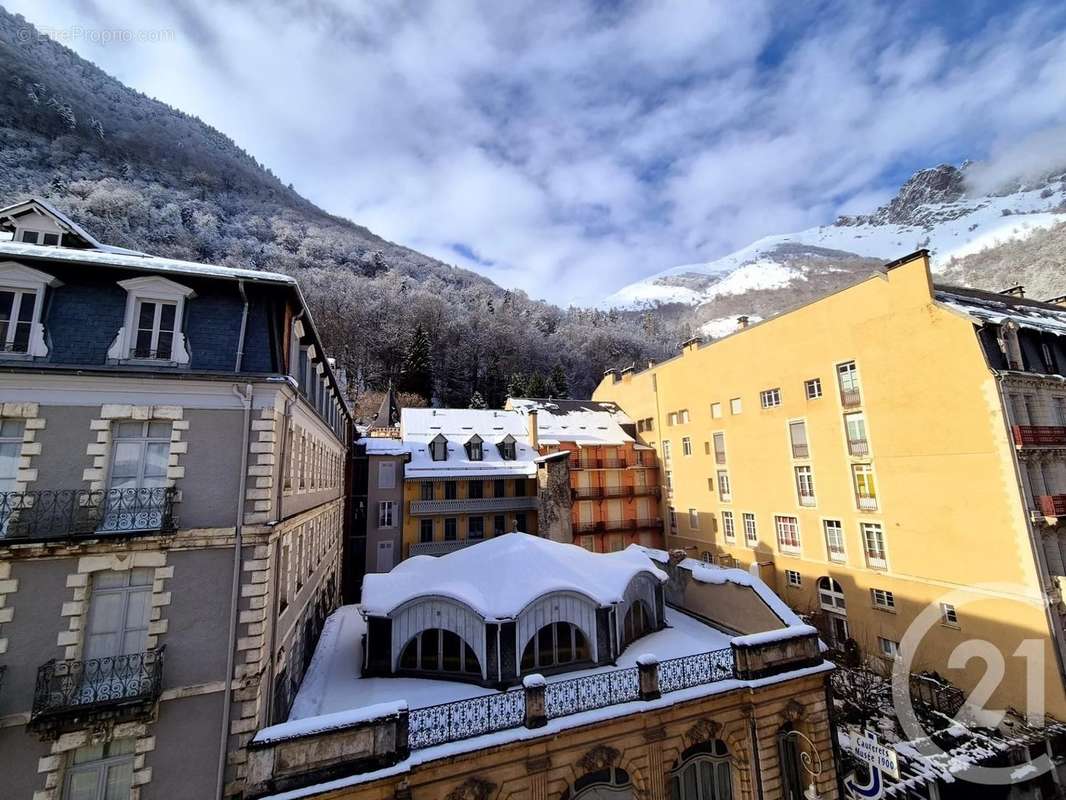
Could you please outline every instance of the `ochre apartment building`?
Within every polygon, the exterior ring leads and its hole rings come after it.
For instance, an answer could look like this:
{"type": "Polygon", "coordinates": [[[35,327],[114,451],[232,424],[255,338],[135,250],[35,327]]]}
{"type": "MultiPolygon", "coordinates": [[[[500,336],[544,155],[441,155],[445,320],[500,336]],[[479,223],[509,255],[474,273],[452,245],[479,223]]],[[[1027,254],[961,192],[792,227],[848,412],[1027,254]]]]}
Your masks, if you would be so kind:
{"type": "Polygon", "coordinates": [[[1044,679],[1046,712],[1066,719],[1062,674],[1063,554],[1060,521],[1066,510],[1066,308],[1019,296],[933,286],[927,252],[921,250],[844,290],[712,343],[687,342],[678,356],[643,370],[608,371],[593,399],[614,402],[641,424],[637,435],[661,454],[668,547],[757,570],[794,609],[822,620],[823,634],[840,646],[849,639],[888,664],[902,653],[912,671],[935,670],[969,692],[988,669],[981,657],[949,668],[950,654],[966,640],[987,640],[1001,653],[1006,674],[985,706],[1027,709],[1027,669],[1044,679]],[[906,638],[906,631],[926,609],[929,630],[918,641],[906,638]]]}

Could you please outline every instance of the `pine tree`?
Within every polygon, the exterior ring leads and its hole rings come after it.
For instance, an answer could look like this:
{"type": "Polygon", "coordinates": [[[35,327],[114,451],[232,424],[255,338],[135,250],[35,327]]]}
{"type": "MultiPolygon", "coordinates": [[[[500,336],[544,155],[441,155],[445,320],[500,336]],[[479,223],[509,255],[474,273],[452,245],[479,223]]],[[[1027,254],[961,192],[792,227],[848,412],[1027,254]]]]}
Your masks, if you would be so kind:
{"type": "Polygon", "coordinates": [[[558,399],[569,399],[570,395],[569,382],[561,364],[556,364],[548,380],[548,392],[551,397],[558,399]]]}
{"type": "Polygon", "coordinates": [[[474,409],[483,409],[487,408],[487,404],[479,391],[475,391],[471,397],[470,401],[469,408],[474,409]]]}
{"type": "Polygon", "coordinates": [[[491,355],[483,382],[485,399],[489,408],[502,408],[505,402],[507,394],[507,387],[504,382],[503,374],[501,370],[499,354],[494,351],[491,355]]]}
{"type": "Polygon", "coordinates": [[[419,323],[416,327],[412,341],[405,355],[400,383],[400,390],[417,394],[430,401],[433,391],[432,354],[430,338],[423,325],[419,323]]]}
{"type": "Polygon", "coordinates": [[[527,389],[527,383],[525,377],[520,373],[513,373],[511,376],[507,386],[507,393],[508,397],[516,398],[528,396],[527,389]]]}
{"type": "Polygon", "coordinates": [[[528,397],[539,398],[545,397],[548,393],[548,388],[547,383],[539,371],[535,371],[529,378],[525,387],[528,397]]]}

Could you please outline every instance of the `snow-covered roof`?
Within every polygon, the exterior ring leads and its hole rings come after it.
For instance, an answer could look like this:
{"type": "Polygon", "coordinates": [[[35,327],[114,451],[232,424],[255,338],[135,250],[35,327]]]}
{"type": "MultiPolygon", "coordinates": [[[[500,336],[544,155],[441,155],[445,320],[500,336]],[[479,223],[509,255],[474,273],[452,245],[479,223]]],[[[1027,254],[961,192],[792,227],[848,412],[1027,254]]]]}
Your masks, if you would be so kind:
{"type": "Polygon", "coordinates": [[[938,286],[935,290],[935,299],[940,304],[969,317],[977,324],[1001,324],[1010,320],[1020,327],[1053,333],[1066,336],[1066,308],[1052,304],[1023,298],[964,288],[938,286]]]}
{"type": "Polygon", "coordinates": [[[385,456],[400,456],[408,454],[411,452],[409,445],[398,439],[390,437],[366,437],[357,441],[356,444],[364,445],[368,455],[385,456]]]}
{"type": "Polygon", "coordinates": [[[233,268],[165,258],[112,248],[101,250],[43,246],[11,241],[0,241],[0,258],[6,257],[90,264],[100,266],[134,269],[167,274],[186,275],[237,280],[239,279],[293,285],[297,284],[295,279],[284,274],[256,270],[233,268]]]}
{"type": "Polygon", "coordinates": [[[538,437],[541,444],[557,444],[568,442],[589,446],[600,445],[620,445],[634,442],[634,438],[623,430],[622,425],[634,425],[633,420],[616,404],[611,402],[576,400],[561,400],[537,398],[509,398],[508,407],[525,417],[532,411],[537,412],[537,423],[538,437]]]}
{"type": "Polygon", "coordinates": [[[638,547],[612,553],[594,553],[576,545],[557,542],[520,532],[498,536],[439,557],[417,556],[404,560],[389,573],[366,575],[363,585],[363,609],[369,615],[384,616],[414,598],[434,596],[448,598],[464,603],[487,620],[513,619],[533,600],[553,592],[568,591],[585,595],[603,607],[622,601],[624,592],[636,575],[647,572],[663,583],[668,577],[638,547]]]}
{"type": "Polygon", "coordinates": [[[81,239],[93,249],[104,252],[132,255],[145,255],[140,252],[124,248],[103,244],[85,229],[49,202],[41,198],[34,197],[0,209],[0,220],[11,218],[13,224],[17,216],[30,211],[36,211],[52,218],[57,225],[81,239]]]}
{"type": "Polygon", "coordinates": [[[515,476],[535,477],[536,473],[535,459],[539,454],[530,446],[524,417],[506,410],[405,408],[401,412],[400,428],[401,438],[411,451],[411,460],[405,470],[405,477],[410,479],[439,478],[465,478],[515,476]],[[468,458],[464,445],[476,432],[483,439],[482,460],[475,461],[468,458]],[[433,461],[428,444],[438,436],[442,436],[448,440],[446,461],[433,461]],[[509,433],[515,440],[515,460],[505,460],[495,445],[509,433]]]}

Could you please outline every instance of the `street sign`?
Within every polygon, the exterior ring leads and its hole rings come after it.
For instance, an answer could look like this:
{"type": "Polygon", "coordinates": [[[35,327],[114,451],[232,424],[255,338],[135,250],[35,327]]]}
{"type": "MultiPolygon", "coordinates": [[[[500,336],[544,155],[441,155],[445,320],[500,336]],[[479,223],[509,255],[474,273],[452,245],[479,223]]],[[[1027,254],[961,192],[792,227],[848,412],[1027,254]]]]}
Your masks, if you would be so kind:
{"type": "Polygon", "coordinates": [[[860,760],[895,779],[899,780],[899,770],[897,753],[893,750],[880,744],[871,735],[862,735],[853,738],[851,754],[860,760]]]}

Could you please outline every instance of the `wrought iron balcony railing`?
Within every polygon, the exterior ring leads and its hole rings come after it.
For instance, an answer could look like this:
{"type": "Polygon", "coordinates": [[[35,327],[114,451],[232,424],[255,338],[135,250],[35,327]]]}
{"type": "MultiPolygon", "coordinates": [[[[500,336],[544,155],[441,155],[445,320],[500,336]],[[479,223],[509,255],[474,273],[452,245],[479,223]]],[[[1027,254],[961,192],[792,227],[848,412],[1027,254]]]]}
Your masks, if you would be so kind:
{"type": "Polygon", "coordinates": [[[859,389],[850,389],[840,388],[841,405],[845,407],[855,407],[861,405],[861,393],[859,389]]]}
{"type": "Polygon", "coordinates": [[[1066,447],[1066,426],[1016,426],[1012,428],[1014,442],[1016,446],[1025,447],[1066,447]]]}
{"type": "Polygon", "coordinates": [[[459,539],[443,541],[425,542],[414,543],[410,545],[409,552],[410,556],[422,555],[439,556],[444,555],[469,546],[476,544],[485,540],[484,538],[475,538],[473,539],[459,539]]]}
{"type": "Polygon", "coordinates": [[[161,693],[165,646],[154,650],[96,659],[58,661],[54,659],[39,667],[30,722],[33,727],[48,727],[59,718],[84,718],[98,715],[109,717],[136,711],[154,704],[161,693]]]}
{"type": "Polygon", "coordinates": [[[175,490],[170,487],[114,489],[103,491],[77,490],[49,490],[0,493],[0,538],[20,538],[37,539],[92,535],[104,533],[129,533],[173,530],[176,526],[173,510],[175,490]]]}
{"type": "Polygon", "coordinates": [[[627,519],[580,522],[573,525],[573,534],[581,534],[615,532],[642,530],[662,530],[662,519],[650,519],[627,519]]]}
{"type": "Polygon", "coordinates": [[[876,496],[864,494],[856,494],[856,500],[858,508],[862,510],[876,510],[878,507],[878,502],[876,496]]]}
{"type": "Polygon", "coordinates": [[[642,485],[644,486],[591,486],[577,487],[572,490],[573,499],[578,500],[624,498],[643,496],[659,496],[662,489],[658,486],[642,485]]]}
{"type": "Polygon", "coordinates": [[[499,513],[511,511],[536,511],[538,506],[537,496],[520,496],[518,497],[492,497],[445,500],[420,500],[411,502],[411,515],[428,515],[470,513],[499,513]]]}
{"type": "Polygon", "coordinates": [[[855,440],[848,440],[848,451],[851,456],[856,456],[863,457],[869,455],[869,447],[867,439],[857,439],[855,440]]]}
{"type": "Polygon", "coordinates": [[[809,458],[809,445],[805,443],[792,443],[791,447],[792,451],[792,457],[795,459],[805,459],[809,458]]]}

